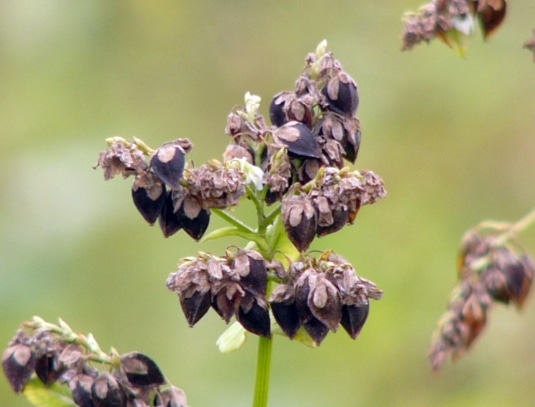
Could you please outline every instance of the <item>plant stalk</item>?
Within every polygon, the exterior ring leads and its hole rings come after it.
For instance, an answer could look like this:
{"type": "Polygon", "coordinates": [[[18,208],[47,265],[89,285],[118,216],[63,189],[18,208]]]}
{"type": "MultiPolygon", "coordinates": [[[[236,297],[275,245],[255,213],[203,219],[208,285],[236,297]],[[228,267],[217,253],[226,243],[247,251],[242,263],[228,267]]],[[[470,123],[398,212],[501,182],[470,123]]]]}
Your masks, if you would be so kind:
{"type": "Polygon", "coordinates": [[[254,399],[253,400],[253,407],[267,407],[269,389],[269,385],[271,365],[271,358],[273,338],[259,337],[258,347],[257,362],[254,399]]]}

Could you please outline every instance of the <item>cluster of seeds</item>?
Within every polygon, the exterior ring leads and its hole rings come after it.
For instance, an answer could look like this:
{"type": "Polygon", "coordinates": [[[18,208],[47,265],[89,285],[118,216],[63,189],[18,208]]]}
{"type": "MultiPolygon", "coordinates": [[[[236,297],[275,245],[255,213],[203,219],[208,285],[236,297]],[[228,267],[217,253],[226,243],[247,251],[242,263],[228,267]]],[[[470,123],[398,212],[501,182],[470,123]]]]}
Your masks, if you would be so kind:
{"type": "Polygon", "coordinates": [[[404,30],[402,37],[403,44],[402,49],[407,50],[422,42],[428,42],[437,37],[451,46],[447,33],[454,31],[467,35],[473,31],[473,17],[477,18],[482,28],[485,39],[499,27],[506,15],[506,0],[434,0],[418,8],[417,12],[406,13],[403,18],[404,30]]]}
{"type": "Polygon", "coordinates": [[[240,198],[245,192],[245,177],[239,166],[229,162],[221,163],[215,159],[197,168],[186,168],[185,154],[194,147],[188,139],[180,139],[164,144],[153,152],[138,139],[131,143],[119,137],[107,139],[109,146],[107,150],[101,152],[96,166],[103,167],[106,181],[120,174],[124,177],[135,176],[132,188],[132,196],[134,204],[145,220],[151,225],[158,221],[164,236],[169,237],[182,229],[195,240],[199,240],[204,234],[209,224],[211,208],[226,208],[237,204],[240,198]]]}
{"type": "Polygon", "coordinates": [[[183,258],[176,272],[171,273],[167,281],[167,287],[178,294],[182,309],[190,326],[196,324],[211,307],[227,322],[234,316],[248,332],[267,337],[271,336],[271,326],[268,301],[275,319],[285,334],[291,338],[295,337],[300,328],[304,329],[316,344],[322,343],[329,330],[336,331],[340,323],[354,340],[358,336],[367,318],[369,310],[369,299],[380,299],[383,293],[371,282],[358,276],[349,262],[329,251],[317,258],[307,255],[300,261],[292,263],[287,271],[276,261],[269,263],[256,251],[239,249],[235,252],[229,250],[225,256],[218,257],[207,253],[201,253],[196,257],[183,258]],[[280,281],[266,302],[267,279],[280,281]]]}
{"type": "MultiPolygon", "coordinates": [[[[237,107],[228,115],[225,133],[231,137],[220,162],[214,159],[196,168],[184,158],[193,146],[188,139],[178,139],[153,150],[137,139],[130,143],[120,138],[108,139],[108,150],[101,153],[97,165],[103,167],[106,180],[118,174],[135,176],[132,192],[134,203],[147,222],[153,224],[158,220],[164,235],[168,237],[182,229],[197,241],[203,236],[208,226],[211,212],[228,219],[232,215],[223,211],[238,204],[243,196],[250,198],[257,207],[259,223],[258,228],[248,228],[246,238],[255,242],[245,250],[229,249],[223,257],[201,252],[197,257],[185,257],[167,280],[167,287],[178,294],[182,309],[190,326],[195,325],[211,307],[228,323],[233,316],[248,331],[268,338],[271,334],[270,309],[284,332],[292,339],[301,327],[318,344],[330,330],[336,330],[340,323],[355,339],[368,315],[368,299],[382,296],[372,283],[357,276],[355,270],[342,258],[329,256],[316,259],[305,254],[315,238],[336,232],[354,221],[361,207],[376,202],[386,195],[382,179],[372,171],[350,170],[344,163],[356,163],[361,139],[360,122],[356,115],[359,104],[357,84],[322,42],[305,60],[305,65],[292,90],[276,93],[269,106],[270,126],[259,112],[260,97],[246,93],[244,106],[237,107]],[[300,254],[300,261],[290,265],[287,271],[273,262],[274,253],[258,242],[266,238],[268,230],[276,230],[278,221],[283,223],[286,234],[300,254]],[[268,280],[278,285],[272,298],[268,292],[268,280]],[[269,216],[263,210],[269,206],[273,207],[269,216]],[[324,304],[319,293],[325,292],[324,304]]],[[[238,222],[232,223],[235,232],[239,229],[238,222]]]]}
{"type": "Polygon", "coordinates": [[[275,288],[270,297],[271,309],[278,324],[288,337],[294,338],[301,327],[309,334],[316,344],[320,344],[330,330],[334,332],[341,325],[352,338],[356,339],[365,323],[369,312],[369,299],[380,299],[383,293],[374,283],[358,276],[352,265],[340,256],[329,251],[324,253],[318,258],[307,256],[301,261],[292,263],[288,271],[284,272],[281,277],[283,282],[275,288]]]}
{"type": "Polygon", "coordinates": [[[467,351],[486,325],[489,312],[494,302],[499,302],[507,304],[512,303],[521,309],[530,291],[535,270],[532,259],[523,249],[511,240],[505,240],[494,232],[488,233],[483,233],[479,230],[471,230],[465,234],[461,246],[459,258],[459,282],[452,294],[446,314],[442,317],[436,330],[428,356],[433,369],[438,370],[443,366],[448,356],[457,359],[467,351]]]}
{"type": "Polygon", "coordinates": [[[16,393],[22,392],[29,380],[34,376],[47,387],[56,383],[67,385],[72,393],[72,399],[77,406],[84,407],[187,407],[186,396],[182,390],[176,387],[167,385],[166,389],[161,388],[167,381],[154,361],[142,353],[132,352],[120,355],[113,351],[108,355],[102,353],[91,336],[87,337],[75,333],[63,322],[58,326],[47,323],[36,317],[33,321],[24,323],[9,344],[2,357],[2,367],[11,386],[16,393]],[[106,368],[98,370],[95,366],[99,364],[105,364],[106,368]]]}
{"type": "Polygon", "coordinates": [[[270,337],[270,321],[266,295],[268,275],[267,268],[267,263],[259,253],[253,250],[240,250],[236,252],[228,251],[225,256],[215,256],[208,253],[199,253],[198,257],[189,257],[182,259],[176,272],[170,274],[166,284],[169,290],[176,292],[179,296],[182,309],[190,326],[196,324],[206,313],[211,307],[228,323],[234,315],[243,327],[252,333],[266,337],[270,337]]]}

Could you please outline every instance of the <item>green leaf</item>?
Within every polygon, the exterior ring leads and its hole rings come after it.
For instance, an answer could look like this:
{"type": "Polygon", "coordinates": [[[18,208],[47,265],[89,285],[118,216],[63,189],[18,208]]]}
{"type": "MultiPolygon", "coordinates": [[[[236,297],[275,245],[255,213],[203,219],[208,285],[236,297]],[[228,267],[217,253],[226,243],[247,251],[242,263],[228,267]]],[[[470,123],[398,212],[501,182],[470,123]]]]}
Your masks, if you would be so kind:
{"type": "Polygon", "coordinates": [[[62,386],[56,383],[48,387],[43,384],[37,377],[32,377],[25,386],[23,393],[26,397],[34,406],[41,407],[76,407],[76,405],[72,399],[71,392],[66,386],[62,386]]]}

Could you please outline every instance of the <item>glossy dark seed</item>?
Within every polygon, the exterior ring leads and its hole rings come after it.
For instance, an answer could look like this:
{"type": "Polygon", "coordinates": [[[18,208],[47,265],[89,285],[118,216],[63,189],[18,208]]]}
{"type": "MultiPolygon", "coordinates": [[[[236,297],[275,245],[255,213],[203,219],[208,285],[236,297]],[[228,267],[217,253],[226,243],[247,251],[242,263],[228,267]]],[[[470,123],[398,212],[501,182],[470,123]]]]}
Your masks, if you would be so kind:
{"type": "Polygon", "coordinates": [[[332,212],[333,219],[333,223],[330,225],[325,227],[317,226],[316,233],[318,237],[321,237],[329,234],[334,233],[341,229],[347,224],[349,216],[348,210],[342,207],[339,207],[332,212]]]}
{"type": "Polygon", "coordinates": [[[30,347],[21,344],[17,344],[7,348],[4,352],[2,358],[2,366],[6,377],[15,393],[20,393],[33,373],[36,361],[32,351],[30,347]]]}
{"type": "Polygon", "coordinates": [[[274,131],[272,136],[286,147],[291,154],[301,157],[320,158],[321,156],[321,149],[313,133],[308,127],[301,123],[293,121],[285,124],[274,131]]]}
{"type": "Polygon", "coordinates": [[[166,188],[164,184],[159,183],[159,184],[150,190],[143,187],[136,187],[134,183],[132,190],[132,196],[135,206],[146,221],[150,224],[154,224],[162,212],[167,196],[166,188]]]}
{"type": "Polygon", "coordinates": [[[47,353],[36,360],[35,369],[36,374],[39,379],[46,385],[50,385],[56,381],[59,377],[63,371],[58,370],[58,364],[57,355],[53,353],[47,353]]]}
{"type": "Polygon", "coordinates": [[[210,213],[208,210],[202,209],[199,212],[198,216],[193,219],[191,219],[184,214],[183,206],[177,211],[176,215],[180,217],[180,223],[185,232],[196,241],[200,240],[209,226],[210,217],[210,213]]]}
{"type": "Polygon", "coordinates": [[[367,319],[369,312],[369,304],[364,304],[360,305],[355,304],[351,305],[342,305],[342,313],[341,324],[342,326],[350,336],[351,338],[356,339],[360,333],[367,319]]]}
{"type": "Polygon", "coordinates": [[[209,291],[203,294],[200,292],[196,292],[190,297],[186,299],[184,295],[180,297],[180,304],[189,326],[192,327],[206,314],[209,309],[211,304],[210,298],[211,296],[209,291]]]}
{"type": "Polygon", "coordinates": [[[109,372],[103,372],[96,378],[91,387],[91,397],[95,407],[120,407],[124,406],[124,394],[117,381],[109,372]]]}
{"type": "Polygon", "coordinates": [[[72,393],[73,399],[77,406],[82,407],[96,407],[92,400],[91,393],[91,387],[94,381],[94,378],[88,375],[84,374],[77,374],[74,378],[70,380],[69,385],[72,393]]]}
{"type": "Polygon", "coordinates": [[[278,325],[289,338],[293,339],[297,333],[301,325],[298,314],[297,309],[295,302],[271,302],[271,309],[275,319],[278,325]]]}
{"type": "Polygon", "coordinates": [[[178,189],[180,184],[185,164],[185,154],[183,149],[179,146],[175,144],[169,144],[161,147],[154,152],[150,162],[152,169],[157,176],[161,180],[166,184],[170,185],[174,189],[178,189]]]}
{"type": "Polygon", "coordinates": [[[269,110],[269,114],[271,123],[276,126],[279,127],[288,122],[287,116],[284,110],[285,101],[283,97],[280,96],[284,94],[284,92],[280,92],[279,94],[275,95],[271,102],[269,110]]]}
{"type": "Polygon", "coordinates": [[[351,140],[343,140],[344,158],[350,162],[355,163],[356,159],[357,159],[361,140],[361,133],[359,129],[352,135],[347,136],[354,138],[351,140]]]}
{"type": "Polygon", "coordinates": [[[330,110],[346,116],[353,116],[357,110],[359,102],[357,87],[352,78],[344,72],[341,72],[331,79],[321,91],[327,101],[330,110]]]}
{"type": "Polygon", "coordinates": [[[270,323],[270,319],[267,305],[263,306],[259,304],[257,299],[254,297],[252,304],[246,308],[242,302],[236,316],[236,318],[245,329],[250,332],[260,336],[267,337],[271,337],[270,323]]]}
{"type": "Polygon", "coordinates": [[[234,291],[230,298],[226,289],[223,289],[213,296],[212,301],[212,308],[224,319],[226,323],[229,323],[230,319],[234,316],[238,309],[242,298],[241,294],[237,291],[234,291]]]}
{"type": "Polygon", "coordinates": [[[290,240],[294,245],[300,252],[306,251],[310,246],[315,236],[316,232],[316,217],[314,216],[308,218],[304,213],[302,217],[301,223],[294,227],[294,226],[285,223],[285,229],[290,240]]]}
{"type": "Polygon", "coordinates": [[[131,352],[121,356],[121,365],[129,383],[136,387],[153,387],[165,384],[165,379],[155,362],[146,355],[136,352],[131,352]]]}
{"type": "Polygon", "coordinates": [[[168,192],[163,208],[159,217],[159,224],[163,234],[166,238],[171,236],[176,233],[182,228],[181,217],[177,215],[174,211],[174,202],[172,198],[172,192],[168,192]]]}
{"type": "Polygon", "coordinates": [[[303,326],[306,331],[314,341],[316,345],[320,345],[329,332],[329,328],[316,318],[313,318],[303,324],[303,326]]]}
{"type": "Polygon", "coordinates": [[[240,250],[236,255],[234,262],[234,269],[237,270],[240,276],[240,285],[245,289],[255,295],[265,297],[267,288],[267,282],[268,278],[265,260],[257,252],[244,250],[240,250]]]}

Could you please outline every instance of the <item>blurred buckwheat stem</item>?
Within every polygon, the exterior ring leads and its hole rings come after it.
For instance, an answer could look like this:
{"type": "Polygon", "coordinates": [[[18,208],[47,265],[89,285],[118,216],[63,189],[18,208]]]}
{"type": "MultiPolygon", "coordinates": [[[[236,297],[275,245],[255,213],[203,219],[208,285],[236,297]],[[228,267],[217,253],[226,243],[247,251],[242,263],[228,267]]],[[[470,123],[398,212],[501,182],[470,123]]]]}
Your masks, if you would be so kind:
{"type": "Polygon", "coordinates": [[[236,350],[245,342],[246,334],[259,336],[255,389],[253,406],[267,406],[273,334],[278,334],[311,346],[319,346],[330,331],[335,332],[341,325],[353,340],[358,336],[369,314],[369,299],[381,299],[382,293],[374,283],[361,277],[347,260],[328,249],[315,257],[307,252],[314,239],[336,232],[353,223],[361,207],[375,203],[386,195],[382,179],[371,170],[351,170],[345,162],[356,163],[361,139],[360,122],[356,115],[359,103],[357,84],[328,50],[326,40],[306,57],[305,65],[292,90],[276,93],[269,106],[270,126],[259,112],[261,97],[246,92],[243,105],[228,114],[225,131],[230,140],[220,160],[213,159],[195,168],[185,157],[194,146],[188,139],[178,139],[153,149],[137,138],[132,142],[116,137],[107,140],[108,148],[100,154],[97,166],[103,167],[105,179],[133,176],[132,197],[136,208],[150,225],[158,222],[164,236],[169,237],[182,230],[196,241],[238,237],[246,242],[243,247],[229,246],[223,256],[201,251],[180,260],[176,271],[170,274],[166,282],[167,288],[177,294],[188,325],[193,327],[211,308],[227,323],[236,320],[218,339],[217,344],[222,353],[236,350]],[[239,206],[248,202],[255,207],[257,224],[249,225],[239,218],[239,206]],[[206,233],[212,213],[226,222],[228,226],[206,233]]]}
{"type": "Polygon", "coordinates": [[[531,288],[535,269],[531,256],[525,252],[516,239],[517,233],[531,226],[535,221],[535,208],[524,217],[517,222],[512,224],[488,221],[483,222],[465,233],[461,243],[458,262],[458,274],[459,280],[450,297],[447,311],[441,318],[434,334],[428,356],[432,369],[437,371],[444,365],[448,355],[454,360],[460,358],[467,351],[486,325],[488,314],[494,303],[499,302],[507,304],[512,303],[519,309],[523,307],[531,288]]]}

